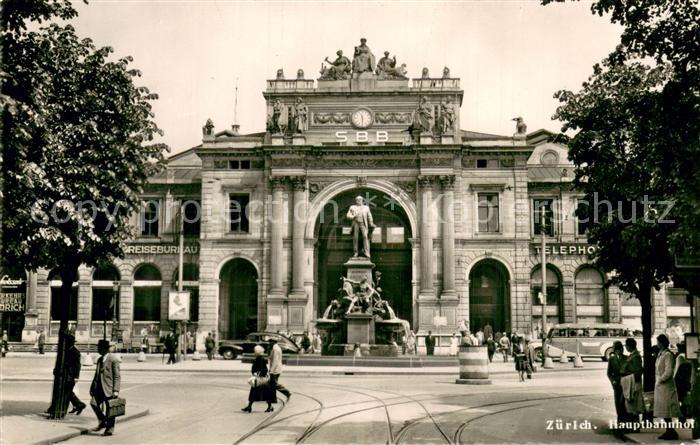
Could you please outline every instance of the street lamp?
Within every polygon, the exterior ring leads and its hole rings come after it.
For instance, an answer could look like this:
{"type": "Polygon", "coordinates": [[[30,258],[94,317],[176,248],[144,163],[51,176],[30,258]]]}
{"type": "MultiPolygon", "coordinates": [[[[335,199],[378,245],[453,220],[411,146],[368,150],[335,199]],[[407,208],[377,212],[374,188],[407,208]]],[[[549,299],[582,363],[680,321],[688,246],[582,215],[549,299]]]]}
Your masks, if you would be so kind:
{"type": "Polygon", "coordinates": [[[112,339],[115,343],[118,339],[117,332],[117,310],[120,285],[118,281],[114,281],[112,288],[113,292],[110,305],[112,308],[112,339]]]}

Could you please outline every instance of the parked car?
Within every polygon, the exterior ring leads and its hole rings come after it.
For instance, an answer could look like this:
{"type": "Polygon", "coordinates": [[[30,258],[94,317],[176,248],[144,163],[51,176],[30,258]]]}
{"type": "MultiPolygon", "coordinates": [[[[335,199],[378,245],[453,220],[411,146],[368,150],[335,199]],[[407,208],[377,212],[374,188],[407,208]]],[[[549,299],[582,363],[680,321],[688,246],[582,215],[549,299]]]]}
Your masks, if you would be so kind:
{"type": "Polygon", "coordinates": [[[269,339],[273,338],[276,339],[283,352],[290,354],[299,354],[300,348],[291,338],[281,334],[270,332],[255,332],[247,335],[245,339],[239,340],[221,340],[219,343],[218,352],[223,358],[228,360],[233,359],[243,354],[252,354],[255,346],[260,345],[264,347],[266,353],[269,353],[270,346],[269,339]]]}
{"type": "MultiPolygon", "coordinates": [[[[561,357],[563,351],[570,357],[578,353],[582,357],[596,357],[606,361],[612,352],[612,345],[614,341],[619,340],[624,344],[625,340],[630,337],[635,338],[641,348],[642,340],[642,331],[635,331],[625,325],[617,323],[565,323],[554,325],[549,331],[545,343],[548,356],[555,358],[561,357]]],[[[541,361],[542,353],[541,340],[531,342],[537,357],[541,361]]]]}

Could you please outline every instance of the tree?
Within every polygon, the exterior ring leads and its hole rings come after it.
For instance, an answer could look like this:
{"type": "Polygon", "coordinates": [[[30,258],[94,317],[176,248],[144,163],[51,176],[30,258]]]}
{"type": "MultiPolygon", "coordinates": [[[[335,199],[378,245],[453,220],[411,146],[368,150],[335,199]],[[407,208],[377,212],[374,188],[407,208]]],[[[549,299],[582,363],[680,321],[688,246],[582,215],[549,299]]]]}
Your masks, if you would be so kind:
{"type": "Polygon", "coordinates": [[[700,218],[700,70],[700,9],[695,1],[683,0],[671,1],[643,0],[632,2],[624,0],[598,0],[591,5],[593,14],[610,14],[612,22],[623,26],[620,44],[600,63],[593,66],[593,73],[578,92],[558,91],[554,96],[561,102],[553,117],[563,122],[563,131],[571,130],[577,132],[570,140],[570,157],[577,167],[574,185],[584,192],[589,205],[579,210],[576,215],[593,222],[587,237],[600,247],[595,260],[598,266],[614,273],[611,282],[640,300],[644,336],[645,388],[650,391],[654,384],[654,364],[651,358],[652,314],[652,289],[674,277],[674,251],[700,252],[700,234],[697,229],[700,218]]]}
{"type": "Polygon", "coordinates": [[[3,2],[2,31],[2,105],[3,133],[2,236],[3,260],[10,264],[20,264],[30,271],[38,268],[57,269],[62,280],[60,326],[51,412],[58,418],[66,412],[63,403],[65,337],[71,288],[81,264],[92,266],[114,257],[123,256],[122,244],[131,234],[129,216],[141,205],[138,196],[147,178],[162,168],[164,145],[153,142],[160,132],[153,120],[150,102],[158,98],[145,88],[134,86],[134,80],[141,72],[129,68],[130,57],[110,61],[111,48],[96,48],[91,39],[80,39],[71,25],[60,26],[54,22],[29,32],[26,23],[55,19],[69,19],[78,15],[69,2],[61,0],[15,0],[3,2]]]}

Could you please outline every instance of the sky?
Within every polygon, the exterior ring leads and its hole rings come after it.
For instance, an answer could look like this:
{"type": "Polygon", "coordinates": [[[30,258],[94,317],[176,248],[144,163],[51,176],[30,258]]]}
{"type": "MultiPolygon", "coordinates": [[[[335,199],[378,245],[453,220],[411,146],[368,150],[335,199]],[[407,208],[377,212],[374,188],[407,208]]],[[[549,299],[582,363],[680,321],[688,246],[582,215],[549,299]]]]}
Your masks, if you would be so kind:
{"type": "Polygon", "coordinates": [[[303,68],[307,78],[318,79],[321,62],[341,48],[348,56],[363,36],[378,60],[385,50],[396,56],[398,64],[406,63],[409,77],[419,77],[423,67],[428,67],[433,77],[440,77],[444,66],[449,66],[452,77],[460,77],[464,98],[461,108],[461,129],[507,135],[515,131],[513,116],[523,116],[529,132],[542,128],[558,132],[562,125],[550,118],[558,105],[552,94],[559,89],[578,90],[592,71],[592,65],[607,55],[618,44],[621,28],[611,24],[609,18],[591,15],[589,2],[571,2],[541,6],[538,1],[427,1],[348,2],[296,1],[129,0],[93,0],[87,5],[74,1],[79,17],[71,22],[81,36],[92,38],[98,46],[112,46],[115,57],[134,56],[133,66],[144,73],[135,82],[159,94],[159,100],[154,103],[155,121],[164,132],[163,140],[174,154],[200,144],[204,122],[211,117],[218,132],[233,124],[235,91],[238,84],[237,120],[243,134],[265,131],[265,80],[274,78],[277,68],[283,68],[287,78],[295,78],[297,69],[303,68]]]}

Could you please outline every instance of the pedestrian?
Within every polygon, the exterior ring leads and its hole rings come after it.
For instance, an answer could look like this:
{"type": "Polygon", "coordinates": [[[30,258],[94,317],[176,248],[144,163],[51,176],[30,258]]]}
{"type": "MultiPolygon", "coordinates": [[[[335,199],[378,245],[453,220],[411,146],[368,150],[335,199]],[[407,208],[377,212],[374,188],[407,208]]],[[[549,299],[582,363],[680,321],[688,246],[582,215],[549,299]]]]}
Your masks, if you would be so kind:
{"type": "Polygon", "coordinates": [[[462,319],[460,322],[458,329],[462,337],[463,338],[467,337],[470,332],[469,331],[468,322],[466,319],[462,319]]]}
{"type": "Polygon", "coordinates": [[[216,344],[212,334],[213,333],[209,332],[208,335],[205,340],[205,345],[206,353],[208,360],[212,360],[213,358],[215,348],[216,344]]]}
{"type": "Polygon", "coordinates": [[[691,417],[691,402],[688,397],[692,386],[692,378],[693,368],[692,363],[687,360],[686,353],[686,346],[684,342],[677,345],[678,350],[678,354],[676,358],[676,365],[674,373],[674,381],[675,383],[682,414],[681,419],[682,422],[689,417],[691,417]]]}
{"type": "Polygon", "coordinates": [[[79,399],[75,393],[75,386],[80,374],[81,368],[81,354],[75,345],[75,337],[72,335],[66,335],[65,348],[66,346],[66,378],[64,390],[64,395],[62,407],[68,408],[68,403],[72,404],[73,408],[70,412],[80,415],[87,405],[79,399]]]}
{"type": "Polygon", "coordinates": [[[488,323],[484,326],[483,331],[483,335],[485,340],[486,340],[490,337],[493,337],[493,330],[492,326],[488,323]]]}
{"type": "Polygon", "coordinates": [[[457,356],[459,348],[460,340],[457,333],[456,333],[452,336],[450,344],[450,355],[453,356],[457,356]]]}
{"type": "Polygon", "coordinates": [[[499,340],[500,350],[503,356],[503,360],[505,364],[506,361],[507,363],[508,357],[511,353],[510,348],[510,341],[507,335],[504,333],[499,340]]]}
{"type": "Polygon", "coordinates": [[[513,354],[515,358],[515,367],[519,374],[520,380],[522,383],[526,374],[528,379],[532,379],[532,367],[533,363],[532,356],[527,339],[523,336],[516,336],[517,341],[513,346],[513,354]]]}
{"type": "Polygon", "coordinates": [[[267,361],[264,355],[264,348],[258,344],[254,348],[255,358],[251,370],[251,374],[255,380],[249,391],[248,401],[248,405],[241,410],[244,412],[252,413],[252,406],[255,401],[267,401],[267,408],[265,412],[270,412],[275,411],[271,403],[277,403],[276,392],[271,386],[270,377],[268,373],[267,361]]]}
{"type": "Polygon", "coordinates": [[[269,341],[270,346],[269,359],[270,388],[274,391],[278,391],[287,397],[287,401],[289,402],[291,395],[290,391],[279,383],[279,379],[282,372],[283,364],[283,356],[282,351],[275,338],[270,338],[269,341]]]}
{"type": "Polygon", "coordinates": [[[6,330],[3,330],[2,337],[2,344],[1,346],[2,354],[0,354],[4,357],[8,351],[9,350],[8,335],[6,330]]]}
{"type": "Polygon", "coordinates": [[[106,415],[108,410],[106,402],[109,399],[118,397],[120,389],[120,363],[118,358],[109,352],[109,341],[103,339],[98,341],[97,349],[100,357],[97,361],[95,375],[90,390],[90,395],[92,396],[91,405],[99,421],[96,431],[105,428],[104,436],[110,436],[114,434],[115,418],[106,415]],[[102,407],[104,404],[104,413],[102,407]]]}
{"type": "Polygon", "coordinates": [[[39,354],[43,355],[44,354],[45,340],[45,335],[42,329],[39,331],[38,342],[38,346],[39,354]]]}
{"type": "Polygon", "coordinates": [[[623,395],[621,382],[622,376],[622,369],[625,361],[624,354],[624,348],[621,341],[615,341],[612,346],[612,352],[608,359],[607,376],[613,388],[614,401],[618,422],[627,422],[628,416],[625,406],[625,400],[623,395]]]}
{"type": "Polygon", "coordinates": [[[486,339],[487,351],[489,362],[492,362],[496,349],[496,344],[491,335],[486,339]]]}
{"type": "Polygon", "coordinates": [[[176,364],[176,356],[175,356],[177,348],[178,342],[176,337],[171,331],[166,337],[164,343],[165,351],[169,354],[169,358],[167,364],[176,364]]]}
{"type": "MultiPolygon", "coordinates": [[[[622,377],[621,382],[622,390],[625,401],[625,411],[627,412],[629,421],[634,422],[639,421],[639,414],[644,413],[645,409],[643,398],[643,389],[642,384],[643,366],[641,356],[637,348],[637,344],[635,338],[627,338],[625,342],[625,348],[628,353],[625,359],[621,372],[622,377]]],[[[637,427],[633,432],[639,432],[637,427]]]]}
{"type": "Polygon", "coordinates": [[[669,349],[669,339],[665,334],[661,334],[656,338],[659,351],[655,366],[654,408],[653,413],[654,417],[663,418],[667,424],[666,431],[657,439],[664,440],[678,440],[678,434],[675,429],[668,426],[673,418],[677,418],[681,416],[680,407],[673,377],[675,366],[673,355],[669,349]]]}
{"type": "Polygon", "coordinates": [[[321,354],[322,352],[323,345],[323,341],[320,334],[317,332],[313,333],[312,344],[313,353],[317,354],[321,354]]]}
{"type": "Polygon", "coordinates": [[[301,344],[301,348],[304,353],[308,352],[312,352],[310,351],[311,345],[311,341],[310,339],[307,331],[304,331],[302,335],[301,344]]]}
{"type": "Polygon", "coordinates": [[[425,344],[428,357],[434,355],[435,342],[435,338],[432,335],[432,333],[429,329],[427,336],[425,338],[425,344]]]}

